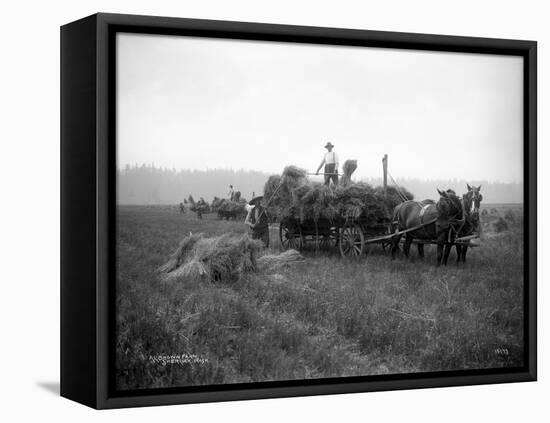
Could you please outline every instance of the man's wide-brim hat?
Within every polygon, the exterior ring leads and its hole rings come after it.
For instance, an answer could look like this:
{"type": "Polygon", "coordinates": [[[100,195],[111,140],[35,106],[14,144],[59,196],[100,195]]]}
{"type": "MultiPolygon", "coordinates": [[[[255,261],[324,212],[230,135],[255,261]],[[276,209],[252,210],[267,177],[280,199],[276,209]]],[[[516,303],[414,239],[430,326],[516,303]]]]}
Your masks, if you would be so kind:
{"type": "Polygon", "coordinates": [[[331,142],[327,142],[327,143],[324,148],[329,148],[329,147],[333,148],[334,146],[331,142]]]}
{"type": "Polygon", "coordinates": [[[259,205],[261,201],[263,198],[263,196],[257,196],[253,198],[249,201],[249,204],[254,205],[254,206],[259,205]]]}

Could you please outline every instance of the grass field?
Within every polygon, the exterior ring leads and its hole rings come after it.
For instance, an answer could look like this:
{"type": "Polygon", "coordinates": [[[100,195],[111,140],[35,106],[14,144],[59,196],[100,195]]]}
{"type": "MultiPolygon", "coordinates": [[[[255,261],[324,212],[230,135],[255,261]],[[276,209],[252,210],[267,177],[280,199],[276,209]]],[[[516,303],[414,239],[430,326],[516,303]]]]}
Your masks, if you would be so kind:
{"type": "MultiPolygon", "coordinates": [[[[382,249],[375,248],[358,262],[342,260],[336,252],[305,252],[306,260],[274,274],[260,273],[248,274],[230,285],[196,281],[187,283],[162,281],[157,269],[189,232],[211,234],[246,231],[243,222],[218,221],[212,214],[199,221],[194,214],[179,215],[172,207],[120,206],[118,210],[116,380],[118,389],[131,389],[399,373],[521,366],[523,361],[523,214],[521,206],[488,205],[484,213],[481,247],[469,250],[467,264],[456,267],[454,249],[448,266],[436,268],[434,248],[427,248],[425,261],[418,260],[414,248],[411,261],[401,257],[393,261],[382,249]]],[[[278,245],[275,241],[272,250],[278,253],[278,245]]]]}

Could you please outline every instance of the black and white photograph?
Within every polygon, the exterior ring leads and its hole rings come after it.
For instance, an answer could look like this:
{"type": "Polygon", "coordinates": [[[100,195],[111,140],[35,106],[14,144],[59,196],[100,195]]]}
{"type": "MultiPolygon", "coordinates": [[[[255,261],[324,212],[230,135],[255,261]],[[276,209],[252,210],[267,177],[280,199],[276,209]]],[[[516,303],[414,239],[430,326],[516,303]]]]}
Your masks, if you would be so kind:
{"type": "Polygon", "coordinates": [[[518,368],[525,366],[524,302],[524,64],[521,56],[370,47],[310,44],[119,32],[116,36],[116,272],[115,386],[118,391],[369,376],[518,368]]]}

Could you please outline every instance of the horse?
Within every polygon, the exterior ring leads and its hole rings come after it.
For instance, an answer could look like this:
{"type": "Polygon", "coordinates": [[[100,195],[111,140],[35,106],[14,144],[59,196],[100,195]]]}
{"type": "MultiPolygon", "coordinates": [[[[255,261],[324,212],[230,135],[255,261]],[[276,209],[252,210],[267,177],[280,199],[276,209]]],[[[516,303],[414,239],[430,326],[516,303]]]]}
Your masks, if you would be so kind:
{"type": "MultiPolygon", "coordinates": [[[[453,190],[441,191],[437,189],[441,199],[435,204],[431,199],[420,202],[410,200],[402,203],[395,207],[392,222],[389,230],[394,233],[421,226],[417,229],[405,234],[405,241],[403,249],[405,256],[409,257],[410,246],[414,239],[431,241],[436,238],[437,244],[437,267],[442,263],[446,266],[453,241],[457,231],[453,230],[455,224],[463,222],[463,205],[459,198],[453,190]]],[[[392,259],[394,258],[402,235],[395,235],[392,240],[392,259]]],[[[423,244],[418,244],[419,257],[423,257],[423,244]]]]}
{"type": "MultiPolygon", "coordinates": [[[[463,202],[465,213],[465,222],[459,234],[460,237],[468,236],[480,231],[480,205],[483,198],[480,192],[481,185],[477,187],[467,184],[468,192],[463,195],[463,202]]],[[[468,246],[463,244],[456,244],[457,258],[457,265],[461,262],[465,263],[468,246]]]]}

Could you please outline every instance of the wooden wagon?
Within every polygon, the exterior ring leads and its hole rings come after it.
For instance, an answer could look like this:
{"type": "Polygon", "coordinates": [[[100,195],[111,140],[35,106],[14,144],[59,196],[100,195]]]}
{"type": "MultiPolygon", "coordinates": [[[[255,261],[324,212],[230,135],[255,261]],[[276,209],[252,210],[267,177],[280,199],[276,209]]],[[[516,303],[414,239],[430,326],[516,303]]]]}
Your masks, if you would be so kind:
{"type": "MultiPolygon", "coordinates": [[[[371,219],[367,219],[364,213],[357,217],[348,217],[340,216],[334,219],[321,218],[317,219],[300,219],[296,217],[286,217],[281,220],[279,226],[279,237],[283,250],[292,249],[300,250],[309,244],[314,244],[316,249],[324,247],[338,247],[342,257],[358,257],[367,251],[368,245],[379,244],[385,249],[392,244],[396,237],[400,237],[405,234],[416,231],[435,222],[435,219],[405,230],[391,232],[391,218],[381,219],[373,223],[371,219]]],[[[463,245],[473,247],[480,246],[474,241],[480,237],[478,232],[461,237],[457,236],[446,242],[452,245],[463,245]]],[[[388,155],[383,155],[383,172],[384,190],[387,186],[388,167],[388,155]]],[[[437,240],[426,240],[414,239],[412,243],[421,244],[437,244],[437,240]]],[[[279,185],[272,196],[274,196],[280,187],[279,185]]],[[[406,197],[402,195],[402,200],[407,201],[406,197]]]]}
{"type": "MultiPolygon", "coordinates": [[[[394,238],[420,229],[425,226],[432,224],[435,220],[429,221],[417,226],[401,231],[390,232],[390,219],[383,219],[373,224],[361,216],[357,218],[346,218],[340,217],[332,220],[324,218],[314,219],[301,219],[290,217],[282,219],[279,225],[279,237],[283,250],[292,249],[301,250],[307,245],[314,245],[315,249],[326,248],[338,248],[342,257],[359,257],[366,252],[369,245],[378,244],[385,248],[392,244],[394,238]]],[[[467,236],[455,238],[450,244],[455,245],[466,245],[472,247],[478,247],[477,243],[471,242],[479,238],[479,234],[475,233],[467,236]]],[[[414,240],[413,243],[432,244],[437,244],[437,240],[414,240]]]]}
{"type": "Polygon", "coordinates": [[[359,257],[366,251],[367,245],[377,243],[385,247],[390,244],[393,234],[388,234],[389,220],[385,219],[370,225],[365,218],[346,218],[340,217],[333,219],[320,218],[316,220],[308,219],[303,220],[291,217],[282,219],[279,226],[279,237],[283,249],[294,249],[301,250],[307,245],[314,245],[316,249],[321,248],[338,248],[342,257],[359,257]]]}

